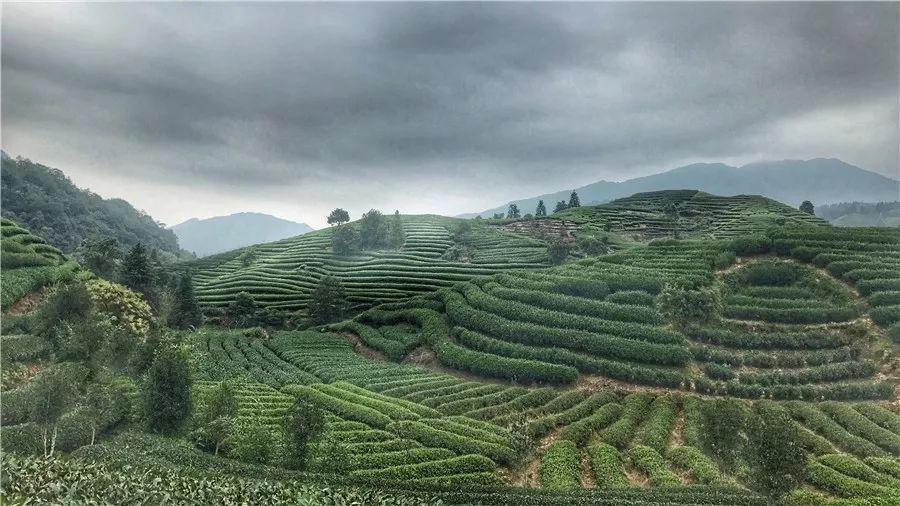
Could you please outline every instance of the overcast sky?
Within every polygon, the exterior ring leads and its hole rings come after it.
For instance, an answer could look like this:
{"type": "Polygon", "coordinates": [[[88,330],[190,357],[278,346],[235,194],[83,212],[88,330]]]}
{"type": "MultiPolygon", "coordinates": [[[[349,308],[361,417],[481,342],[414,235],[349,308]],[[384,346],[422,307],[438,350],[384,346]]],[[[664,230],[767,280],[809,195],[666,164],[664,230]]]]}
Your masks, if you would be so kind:
{"type": "Polygon", "coordinates": [[[900,4],[710,4],[282,4],[3,4],[2,9],[2,146],[7,152],[62,169],[77,184],[107,197],[122,197],[166,223],[243,211],[265,212],[322,227],[328,210],[341,205],[355,217],[372,206],[388,212],[457,214],[496,206],[512,199],[576,187],[602,179],[623,180],[702,160],[737,164],[770,159],[834,157],[892,177],[898,177],[898,90],[900,86],[900,4]]]}

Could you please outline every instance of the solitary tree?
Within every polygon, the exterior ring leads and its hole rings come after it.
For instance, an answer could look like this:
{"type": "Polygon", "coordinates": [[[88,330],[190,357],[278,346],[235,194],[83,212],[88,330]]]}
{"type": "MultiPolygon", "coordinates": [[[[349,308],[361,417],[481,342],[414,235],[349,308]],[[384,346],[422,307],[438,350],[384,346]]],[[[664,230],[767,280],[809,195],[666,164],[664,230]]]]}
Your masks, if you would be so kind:
{"type": "Polygon", "coordinates": [[[301,469],[306,466],[308,454],[309,443],[317,438],[324,428],[324,417],[318,406],[304,395],[299,395],[289,410],[284,427],[285,438],[288,444],[288,450],[295,466],[301,469]]]}
{"type": "Polygon", "coordinates": [[[580,207],[580,200],[578,195],[576,191],[572,191],[570,197],[568,204],[568,208],[580,207]]]}
{"type": "Polygon", "coordinates": [[[806,213],[810,215],[815,215],[815,211],[814,206],[812,202],[808,200],[804,200],[799,207],[799,210],[806,213]]]}
{"type": "Polygon", "coordinates": [[[128,402],[122,391],[115,388],[111,385],[106,383],[96,382],[90,385],[84,400],[84,408],[91,422],[91,446],[95,443],[97,432],[103,428],[109,420],[113,418],[116,411],[122,409],[124,404],[128,402]]]}
{"type": "Polygon", "coordinates": [[[393,216],[390,226],[389,238],[390,240],[391,246],[398,249],[403,246],[405,239],[405,235],[403,228],[402,220],[398,210],[396,210],[393,216]]]}
{"type": "Polygon", "coordinates": [[[235,300],[230,303],[225,312],[225,315],[231,327],[236,328],[241,328],[252,327],[258,325],[259,315],[257,306],[251,294],[247,292],[241,292],[236,295],[235,300]]]}
{"type": "Polygon", "coordinates": [[[348,308],[348,303],[344,288],[338,279],[332,276],[326,276],[321,278],[313,294],[307,309],[309,314],[310,319],[313,324],[321,324],[340,319],[343,317],[348,308]]]}
{"type": "Polygon", "coordinates": [[[238,257],[239,261],[243,267],[247,267],[255,261],[257,257],[257,252],[255,247],[249,247],[244,249],[238,257]]]}
{"type": "Polygon", "coordinates": [[[363,249],[376,249],[387,245],[388,241],[388,226],[387,221],[381,212],[372,208],[371,210],[363,214],[360,220],[360,242],[363,249]]]}
{"type": "Polygon", "coordinates": [[[189,368],[185,354],[180,350],[170,346],[160,349],[149,371],[145,393],[145,411],[150,429],[155,432],[170,433],[176,431],[190,414],[192,407],[190,392],[191,381],[189,368]]]}
{"type": "Polygon", "coordinates": [[[568,208],[568,203],[564,200],[562,200],[556,203],[556,204],[553,212],[556,213],[562,211],[563,211],[568,208]]]}
{"type": "Polygon", "coordinates": [[[543,217],[547,215],[546,206],[545,208],[544,201],[540,199],[537,205],[536,210],[534,215],[537,217],[543,217]]]}
{"type": "Polygon", "coordinates": [[[349,215],[347,211],[341,208],[336,208],[328,215],[327,220],[328,225],[340,225],[349,221],[349,215]]]}
{"type": "Polygon", "coordinates": [[[133,290],[148,296],[152,288],[153,276],[153,271],[149,257],[143,244],[137,242],[129,251],[125,257],[122,266],[122,271],[121,275],[122,283],[133,290]]]}
{"type": "Polygon", "coordinates": [[[332,250],[335,254],[343,256],[351,255],[360,249],[360,238],[356,228],[349,224],[345,225],[341,225],[334,229],[332,236],[332,250]]]}
{"type": "Polygon", "coordinates": [[[189,273],[184,273],[181,277],[175,292],[172,310],[169,315],[169,326],[173,328],[186,329],[199,326],[202,322],[202,315],[196,295],[195,295],[192,283],[192,279],[189,273]]]}
{"type": "Polygon", "coordinates": [[[520,218],[520,211],[518,207],[515,203],[513,203],[509,205],[507,213],[506,218],[520,218]]]}
{"type": "Polygon", "coordinates": [[[755,488],[773,499],[777,499],[797,486],[806,477],[807,459],[805,451],[799,446],[793,431],[793,421],[784,410],[774,409],[765,402],[757,404],[747,423],[748,442],[747,447],[750,464],[750,472],[755,488]]]}

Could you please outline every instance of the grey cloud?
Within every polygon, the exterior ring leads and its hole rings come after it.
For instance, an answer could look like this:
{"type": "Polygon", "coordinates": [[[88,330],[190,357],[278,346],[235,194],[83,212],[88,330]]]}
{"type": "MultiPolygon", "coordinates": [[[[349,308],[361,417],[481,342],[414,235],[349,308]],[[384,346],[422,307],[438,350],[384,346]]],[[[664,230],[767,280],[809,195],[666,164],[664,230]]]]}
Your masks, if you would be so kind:
{"type": "MultiPolygon", "coordinates": [[[[870,169],[896,176],[900,162],[892,136],[877,135],[853,145],[829,135],[804,142],[804,151],[798,153],[795,134],[781,142],[773,134],[794,119],[827,110],[837,119],[872,104],[889,104],[877,121],[878,129],[898,134],[898,5],[849,3],[671,4],[428,3],[314,4],[200,4],[7,4],[3,18],[2,82],[4,149],[39,160],[80,167],[87,178],[113,173],[138,185],[149,178],[172,185],[200,184],[226,194],[273,187],[294,188],[300,198],[341,185],[364,195],[373,187],[363,177],[379,177],[379,192],[411,193],[403,183],[427,184],[439,181],[456,193],[467,187],[483,195],[485,207],[536,190],[549,191],[603,178],[621,179],[671,167],[676,161],[740,157],[837,156],[870,169]]],[[[435,212],[462,212],[437,205],[435,212]]]]}

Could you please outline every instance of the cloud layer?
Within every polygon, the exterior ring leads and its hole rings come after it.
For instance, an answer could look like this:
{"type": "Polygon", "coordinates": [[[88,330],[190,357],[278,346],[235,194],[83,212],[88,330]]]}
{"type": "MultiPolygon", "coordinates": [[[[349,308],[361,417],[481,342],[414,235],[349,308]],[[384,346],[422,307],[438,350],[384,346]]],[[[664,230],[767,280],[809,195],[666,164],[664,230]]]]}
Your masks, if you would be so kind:
{"type": "Polygon", "coordinates": [[[601,179],[621,180],[697,161],[749,162],[761,159],[835,157],[896,178],[898,171],[898,90],[900,86],[900,4],[683,4],[468,4],[437,3],[123,4],[5,4],[2,23],[2,129],[4,149],[62,169],[100,194],[124,197],[166,222],[245,210],[268,212],[322,226],[328,210],[341,205],[356,215],[374,206],[389,211],[455,213],[486,208],[511,199],[581,185],[601,179]]]}

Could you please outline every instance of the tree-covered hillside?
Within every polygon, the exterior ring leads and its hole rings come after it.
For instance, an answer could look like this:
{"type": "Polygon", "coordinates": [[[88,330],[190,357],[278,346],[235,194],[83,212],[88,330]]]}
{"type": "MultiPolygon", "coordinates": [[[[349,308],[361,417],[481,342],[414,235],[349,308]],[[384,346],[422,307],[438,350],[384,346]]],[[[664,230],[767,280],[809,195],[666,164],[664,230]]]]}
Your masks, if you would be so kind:
{"type": "Polygon", "coordinates": [[[86,238],[115,238],[121,246],[131,246],[139,242],[149,247],[175,253],[180,251],[175,233],[165,228],[148,215],[120,199],[104,199],[88,190],[77,188],[63,172],[20,157],[13,159],[3,154],[0,178],[2,185],[2,216],[18,223],[44,238],[49,243],[67,253],[73,252],[86,238]]]}

